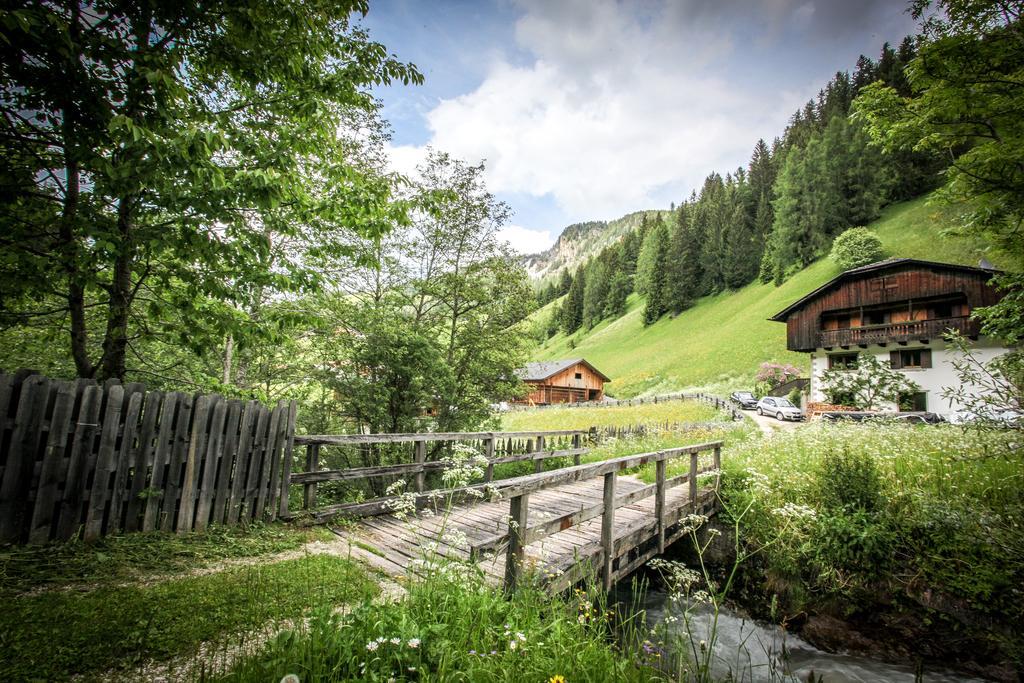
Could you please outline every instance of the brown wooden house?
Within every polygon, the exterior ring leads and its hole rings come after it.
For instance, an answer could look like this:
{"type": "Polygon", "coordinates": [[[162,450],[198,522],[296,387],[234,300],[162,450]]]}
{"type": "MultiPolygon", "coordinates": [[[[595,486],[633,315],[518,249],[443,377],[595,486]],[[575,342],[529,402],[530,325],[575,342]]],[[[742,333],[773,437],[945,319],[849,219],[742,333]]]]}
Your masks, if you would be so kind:
{"type": "Polygon", "coordinates": [[[530,393],[518,402],[534,405],[544,405],[604,400],[604,384],[612,380],[582,358],[568,360],[546,361],[530,363],[516,371],[517,376],[532,389],[530,393]]]}
{"type": "MultiPolygon", "coordinates": [[[[905,258],[882,261],[846,271],[777,313],[770,320],[787,323],[787,349],[810,354],[810,401],[825,401],[824,373],[852,369],[861,355],[869,355],[899,371],[916,384],[920,390],[899,400],[902,408],[946,414],[957,411],[960,406],[946,397],[948,389],[962,386],[954,363],[960,352],[946,343],[943,336],[951,329],[974,341],[974,358],[986,362],[1007,351],[995,340],[981,338],[980,322],[970,317],[975,308],[995,304],[1001,297],[991,281],[997,270],[905,258]]],[[[983,391],[978,387],[967,387],[972,392],[983,391]]]]}

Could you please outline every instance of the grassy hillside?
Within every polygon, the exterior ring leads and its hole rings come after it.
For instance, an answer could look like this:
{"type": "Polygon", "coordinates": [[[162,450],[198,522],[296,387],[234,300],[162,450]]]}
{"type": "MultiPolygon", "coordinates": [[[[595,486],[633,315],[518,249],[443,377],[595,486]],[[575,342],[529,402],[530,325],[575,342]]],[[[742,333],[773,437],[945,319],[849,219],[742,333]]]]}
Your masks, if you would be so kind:
{"type": "MultiPolygon", "coordinates": [[[[779,287],[756,283],[739,290],[701,299],[697,305],[674,318],[665,317],[650,327],[642,326],[643,300],[632,294],[625,315],[613,321],[605,321],[591,330],[568,337],[560,333],[536,349],[533,355],[536,361],[584,356],[614,380],[606,388],[615,397],[667,392],[693,387],[705,387],[717,391],[748,388],[761,361],[787,362],[809,370],[809,357],[786,351],[785,325],[766,319],[838,274],[840,269],[827,258],[815,262],[779,287]]],[[[880,237],[889,257],[910,257],[975,265],[983,254],[976,244],[963,238],[939,236],[950,223],[940,209],[926,205],[925,198],[888,207],[881,218],[869,226],[880,237]]],[[[539,318],[550,314],[551,304],[535,314],[539,318]]]]}

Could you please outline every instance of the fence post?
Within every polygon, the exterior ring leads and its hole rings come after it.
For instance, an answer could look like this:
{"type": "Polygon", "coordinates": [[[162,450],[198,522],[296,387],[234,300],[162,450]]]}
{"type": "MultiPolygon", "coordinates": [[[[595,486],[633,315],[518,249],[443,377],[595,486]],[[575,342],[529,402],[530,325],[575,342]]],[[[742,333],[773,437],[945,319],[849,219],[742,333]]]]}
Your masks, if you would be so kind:
{"type": "Polygon", "coordinates": [[[690,500],[692,512],[696,515],[697,509],[697,479],[699,452],[694,452],[690,454],[690,467],[689,478],[690,500]]]}
{"type": "Polygon", "coordinates": [[[414,484],[416,493],[423,492],[425,485],[425,471],[424,467],[426,455],[426,441],[414,441],[414,461],[419,466],[416,471],[414,484]]]}
{"type": "MultiPolygon", "coordinates": [[[[578,450],[581,446],[581,435],[578,433],[573,435],[572,442],[572,448],[578,450]]],[[[574,465],[578,466],[581,462],[581,455],[577,452],[574,456],[574,465]]]]}
{"type": "Polygon", "coordinates": [[[715,446],[713,453],[713,467],[716,472],[716,478],[715,489],[717,492],[720,488],[721,470],[721,446],[715,446]]]}
{"type": "MultiPolygon", "coordinates": [[[[543,471],[544,467],[542,459],[538,458],[534,460],[534,469],[535,473],[539,473],[543,471]]],[[[544,449],[545,439],[543,436],[538,436],[536,442],[536,450],[541,453],[544,449]]]]}
{"type": "Polygon", "coordinates": [[[617,472],[613,471],[604,475],[603,506],[601,541],[603,552],[603,568],[602,575],[604,588],[606,592],[612,588],[612,571],[614,556],[614,537],[615,495],[617,472]]]}
{"type": "MultiPolygon", "coordinates": [[[[306,454],[306,463],[305,472],[317,472],[319,468],[319,460],[320,444],[308,444],[306,454]]],[[[317,485],[316,481],[304,484],[303,505],[303,509],[308,510],[316,507],[317,485]]]]}
{"type": "Polygon", "coordinates": [[[665,553],[665,515],[666,473],[666,461],[662,459],[657,461],[656,466],[656,488],[655,511],[658,528],[658,550],[659,554],[665,553]]]}
{"type": "Polygon", "coordinates": [[[494,465],[491,461],[494,457],[495,451],[495,438],[492,436],[485,440],[485,457],[488,462],[485,472],[485,482],[489,482],[493,481],[494,465]]]}
{"type": "Polygon", "coordinates": [[[509,542],[506,559],[504,586],[507,592],[511,592],[516,589],[523,567],[525,537],[528,519],[528,494],[523,494],[510,499],[510,506],[508,530],[509,542]]]}

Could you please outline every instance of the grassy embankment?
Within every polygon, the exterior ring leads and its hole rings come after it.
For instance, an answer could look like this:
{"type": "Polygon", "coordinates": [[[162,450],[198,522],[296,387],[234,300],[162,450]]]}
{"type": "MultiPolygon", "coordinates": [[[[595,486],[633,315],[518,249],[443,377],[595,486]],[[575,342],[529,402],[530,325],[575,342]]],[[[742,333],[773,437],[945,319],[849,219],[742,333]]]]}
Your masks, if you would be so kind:
{"type": "MultiPolygon", "coordinates": [[[[787,362],[802,368],[808,365],[807,355],[786,351],[785,326],[767,318],[840,273],[838,267],[826,258],[812,264],[780,285],[755,283],[738,290],[700,299],[694,307],[673,318],[667,316],[647,328],[642,324],[643,300],[634,294],[629,297],[627,313],[618,319],[602,322],[589,331],[567,336],[560,332],[533,351],[534,361],[584,356],[614,380],[606,388],[616,398],[668,393],[698,386],[724,394],[736,389],[749,389],[760,362],[769,361],[787,362]]],[[[909,257],[975,265],[983,254],[976,243],[963,239],[938,235],[950,222],[939,209],[927,206],[925,198],[888,207],[882,217],[868,226],[880,237],[889,257],[909,257]]],[[[533,315],[541,321],[551,314],[554,302],[533,315]]]]}
{"type": "Polygon", "coordinates": [[[956,664],[1006,662],[1019,671],[1024,661],[1024,641],[1018,620],[1024,609],[1024,469],[1017,460],[999,456],[1012,434],[987,435],[950,426],[862,425],[818,424],[745,442],[724,453],[723,496],[736,517],[749,506],[740,526],[744,547],[757,554],[743,565],[745,604],[762,606],[761,617],[821,613],[848,620],[870,639],[908,649],[926,659],[956,664]]]}

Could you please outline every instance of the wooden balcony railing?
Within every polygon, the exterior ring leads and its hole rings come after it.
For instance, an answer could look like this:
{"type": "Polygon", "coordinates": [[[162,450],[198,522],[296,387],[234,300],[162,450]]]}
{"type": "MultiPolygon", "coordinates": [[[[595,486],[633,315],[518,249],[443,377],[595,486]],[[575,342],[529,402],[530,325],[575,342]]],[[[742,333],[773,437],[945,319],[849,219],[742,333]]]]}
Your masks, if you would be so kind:
{"type": "Polygon", "coordinates": [[[960,316],[947,318],[865,326],[834,330],[821,330],[818,334],[818,346],[826,348],[864,344],[874,344],[934,339],[940,338],[950,329],[958,331],[966,336],[974,337],[979,334],[981,324],[967,316],[960,316]]]}

